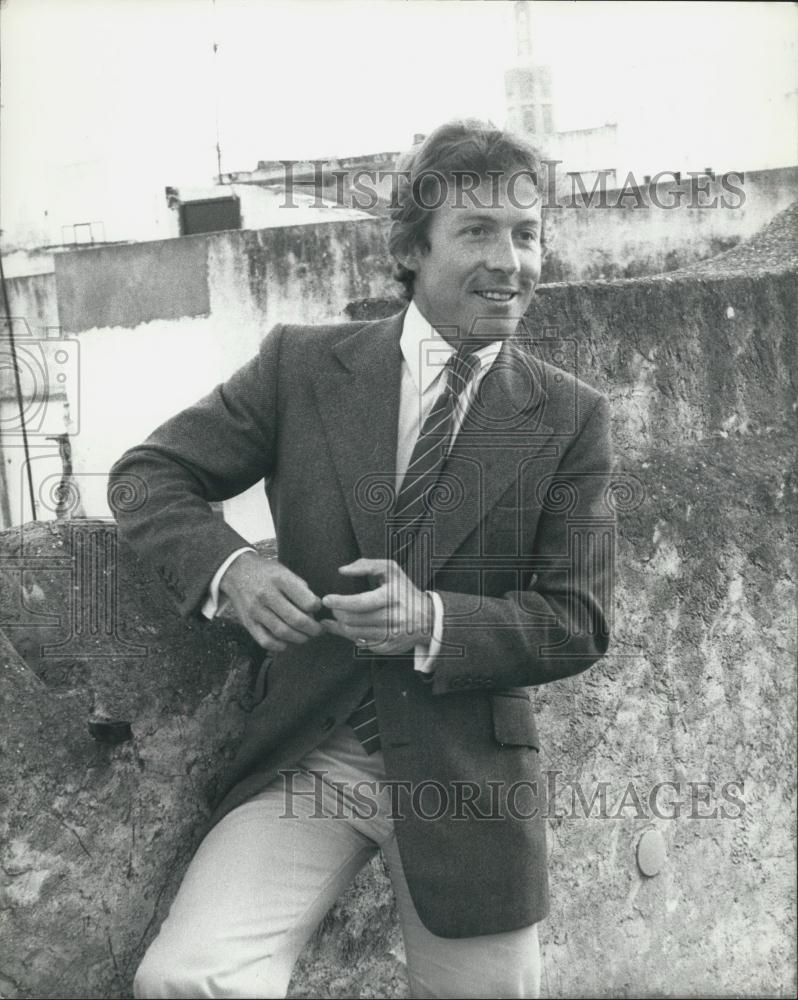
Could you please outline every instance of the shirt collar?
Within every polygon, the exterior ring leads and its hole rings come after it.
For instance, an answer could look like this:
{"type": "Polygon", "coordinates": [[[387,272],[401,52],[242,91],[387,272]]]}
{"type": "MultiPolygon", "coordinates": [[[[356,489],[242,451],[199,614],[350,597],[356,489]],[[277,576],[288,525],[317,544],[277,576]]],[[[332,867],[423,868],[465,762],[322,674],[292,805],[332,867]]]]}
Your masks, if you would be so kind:
{"type": "MultiPolygon", "coordinates": [[[[415,301],[411,301],[404,318],[403,328],[400,340],[400,348],[404,359],[417,390],[422,395],[440,375],[446,363],[455,350],[424,317],[416,305],[415,301]]],[[[490,367],[502,348],[502,341],[498,340],[485,345],[474,352],[480,358],[481,364],[479,375],[480,379],[490,367]]]]}

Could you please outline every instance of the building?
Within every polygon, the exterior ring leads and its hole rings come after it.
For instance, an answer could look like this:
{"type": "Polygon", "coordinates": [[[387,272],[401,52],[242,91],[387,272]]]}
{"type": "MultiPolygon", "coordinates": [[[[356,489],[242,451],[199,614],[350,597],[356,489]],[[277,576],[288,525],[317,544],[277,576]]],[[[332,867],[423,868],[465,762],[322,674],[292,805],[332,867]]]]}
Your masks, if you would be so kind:
{"type": "Polygon", "coordinates": [[[517,63],[505,72],[505,87],[508,127],[523,134],[533,136],[551,159],[561,161],[560,172],[579,172],[586,184],[591,184],[601,172],[610,184],[615,183],[620,171],[618,129],[617,123],[610,122],[598,127],[560,131],[556,127],[556,118],[551,67],[541,61],[537,48],[532,4],[527,0],[517,0],[514,6],[514,21],[517,63]]]}
{"type": "Polygon", "coordinates": [[[248,182],[220,184],[204,188],[192,187],[166,187],[165,192],[167,204],[172,211],[172,236],[187,236],[235,229],[256,230],[280,227],[366,219],[372,218],[370,214],[319,195],[304,187],[297,190],[281,182],[259,184],[248,182]]]}
{"type": "MultiPolygon", "coordinates": [[[[232,185],[241,191],[247,188],[283,192],[282,196],[303,205],[324,209],[334,205],[339,213],[343,209],[379,216],[386,215],[394,193],[395,173],[400,154],[397,150],[346,157],[330,157],[311,160],[277,160],[259,161],[255,170],[230,172],[219,175],[216,182],[223,186],[232,185]]],[[[423,141],[424,136],[417,134],[413,142],[423,141]]]]}

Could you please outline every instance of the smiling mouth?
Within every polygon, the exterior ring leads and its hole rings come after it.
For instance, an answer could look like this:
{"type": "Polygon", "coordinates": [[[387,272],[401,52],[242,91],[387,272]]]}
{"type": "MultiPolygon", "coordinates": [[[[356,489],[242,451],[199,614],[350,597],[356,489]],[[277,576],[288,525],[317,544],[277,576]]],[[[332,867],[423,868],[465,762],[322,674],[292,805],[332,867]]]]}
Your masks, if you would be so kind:
{"type": "Polygon", "coordinates": [[[478,290],[474,293],[483,299],[483,300],[493,302],[506,303],[511,301],[519,294],[514,291],[489,291],[478,290]]]}

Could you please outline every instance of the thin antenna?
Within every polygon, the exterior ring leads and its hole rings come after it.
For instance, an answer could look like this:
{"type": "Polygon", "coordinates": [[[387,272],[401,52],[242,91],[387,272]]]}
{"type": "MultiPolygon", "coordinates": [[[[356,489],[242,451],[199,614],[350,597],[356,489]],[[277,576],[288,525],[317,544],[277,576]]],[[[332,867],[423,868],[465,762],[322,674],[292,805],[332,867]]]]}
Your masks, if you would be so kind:
{"type": "Polygon", "coordinates": [[[219,46],[216,37],[216,28],[217,24],[216,11],[216,0],[212,0],[213,12],[213,33],[214,75],[213,73],[214,85],[215,119],[216,141],[217,171],[217,183],[222,183],[221,178],[221,154],[219,120],[219,86],[218,53],[219,46]]]}

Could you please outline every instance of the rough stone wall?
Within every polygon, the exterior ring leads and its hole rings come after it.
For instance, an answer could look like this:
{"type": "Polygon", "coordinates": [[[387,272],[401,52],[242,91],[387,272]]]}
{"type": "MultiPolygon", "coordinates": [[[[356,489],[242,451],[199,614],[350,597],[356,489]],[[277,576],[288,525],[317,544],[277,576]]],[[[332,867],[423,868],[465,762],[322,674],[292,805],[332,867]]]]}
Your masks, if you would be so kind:
{"type": "Polygon", "coordinates": [[[788,460],[789,438],[784,432],[755,440],[733,437],[652,449],[639,460],[621,455],[621,467],[643,480],[646,500],[621,520],[618,553],[619,583],[613,652],[606,661],[574,681],[538,690],[547,767],[564,772],[556,782],[559,813],[550,823],[553,912],[542,933],[548,996],[787,996],[795,991],[794,908],[795,865],[793,841],[795,798],[794,556],[795,488],[788,460]],[[646,878],[635,864],[640,837],[651,829],[660,834],[666,855],[659,874],[646,878]],[[607,792],[585,820],[583,808],[572,816],[574,789],[600,796],[607,792]]]}
{"type": "Polygon", "coordinates": [[[241,730],[253,671],[259,662],[245,633],[234,624],[183,624],[158,578],[142,573],[132,556],[116,560],[114,528],[101,522],[60,522],[11,530],[0,535],[0,620],[2,624],[2,752],[0,756],[2,887],[0,910],[0,995],[11,997],[96,997],[129,995],[136,954],[174,890],[196,844],[208,795],[241,730]],[[104,718],[130,724],[131,738],[114,744],[114,728],[101,725],[104,718]],[[92,738],[87,725],[95,719],[98,739],[92,738]],[[79,609],[94,608],[94,622],[79,609]]]}
{"type": "MultiPolygon", "coordinates": [[[[27,255],[9,264],[12,313],[25,317],[33,328],[61,325],[77,379],[62,386],[57,365],[47,366],[51,389],[66,393],[66,406],[46,408],[53,419],[35,441],[39,461],[32,466],[36,487],[58,461],[57,447],[49,437],[70,433],[73,467],[89,496],[86,511],[107,517],[100,478],[124,449],[147,434],[178,407],[192,403],[252,356],[266,331],[279,322],[321,322],[337,317],[351,300],[396,294],[387,249],[385,220],[371,219],[210,234],[195,237],[84,248],[47,255],[27,255]],[[70,418],[54,426],[62,412],[70,418]],[[23,278],[26,267],[38,273],[23,278]]],[[[678,209],[619,207],[552,211],[558,236],[543,266],[543,282],[648,273],[704,257],[746,236],[796,194],[798,168],[746,174],[744,183],[745,203],[738,208],[678,209]]],[[[225,516],[243,536],[257,539],[272,529],[258,489],[224,504],[225,516]]],[[[0,508],[0,526],[27,520],[25,493],[27,485],[19,450],[1,439],[11,500],[0,508]]],[[[4,405],[0,420],[6,429],[17,408],[12,394],[4,405]]],[[[675,199],[664,183],[659,194],[664,205],[675,199]]],[[[541,291],[540,303],[563,294],[550,289],[541,291]]],[[[717,180],[711,190],[735,204],[717,180]]],[[[561,317],[569,329],[580,320],[571,314],[561,317]]],[[[40,516],[55,516],[43,506],[40,516]]]]}
{"type": "MultiPolygon", "coordinates": [[[[615,636],[610,656],[578,678],[538,688],[543,765],[551,782],[552,914],[543,926],[544,996],[789,996],[795,992],[795,709],[795,537],[798,485],[795,478],[796,326],[798,319],[797,211],[795,206],[775,219],[762,234],[709,263],[657,278],[540,287],[528,317],[529,333],[546,355],[557,349],[581,376],[611,396],[618,468],[639,481],[641,502],[619,518],[615,636]],[[658,831],[667,856],[659,874],[646,878],[635,863],[638,841],[648,830],[658,831]]],[[[397,300],[353,304],[350,315],[375,317],[396,311],[397,300]]]]}
{"type": "MultiPolygon", "coordinates": [[[[714,258],[668,274],[636,279],[539,285],[526,318],[527,331],[536,352],[606,392],[613,405],[613,430],[618,451],[627,456],[643,457],[650,449],[735,435],[756,439],[790,425],[798,395],[798,344],[795,339],[798,309],[798,202],[774,218],[757,236],[714,258]]],[[[346,309],[349,318],[368,319],[391,315],[404,305],[398,297],[354,302],[346,309]]]]}
{"type": "MultiPolygon", "coordinates": [[[[103,521],[59,521],[0,532],[0,917],[0,996],[10,998],[129,997],[136,964],[163,919],[202,832],[211,800],[250,709],[262,652],[235,622],[182,622],[161,582],[126,548],[116,556],[114,527],[103,521]]],[[[333,995],[404,995],[404,972],[388,949],[402,950],[389,883],[379,859],[370,864],[331,913],[297,969],[293,995],[324,995],[328,980],[337,981],[333,995]]],[[[274,555],[272,542],[260,548],[274,555]]]]}
{"type": "MultiPolygon", "coordinates": [[[[530,317],[531,332],[612,397],[619,468],[639,484],[619,521],[615,634],[611,654],[584,675],[536,689],[542,741],[541,762],[549,781],[552,912],[541,928],[545,996],[792,996],[795,992],[795,559],[796,491],[792,426],[798,275],[788,255],[768,260],[766,240],[690,276],[542,288],[530,317]],[[656,875],[643,875],[637,857],[641,837],[654,832],[663,852],[656,875]],[[753,268],[746,252],[768,264],[753,268]]],[[[70,615],[72,595],[88,585],[73,567],[94,545],[113,546],[102,523],[69,521],[0,534],[0,626],[6,635],[2,652],[0,993],[10,997],[126,996],[135,964],[163,915],[201,830],[207,804],[242,724],[258,656],[242,631],[232,623],[184,625],[171,610],[163,587],[126,551],[103,564],[119,600],[113,637],[70,615]],[[114,734],[97,716],[129,722],[131,738],[114,745],[90,737],[89,716],[99,737],[114,734]],[[80,640],[59,646],[79,625],[80,640]]],[[[340,901],[304,954],[292,982],[292,996],[406,996],[406,981],[390,892],[379,863],[372,864],[340,901]]],[[[391,312],[397,303],[386,300],[353,306],[359,316],[391,312]]]]}

